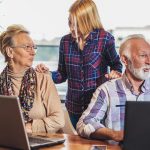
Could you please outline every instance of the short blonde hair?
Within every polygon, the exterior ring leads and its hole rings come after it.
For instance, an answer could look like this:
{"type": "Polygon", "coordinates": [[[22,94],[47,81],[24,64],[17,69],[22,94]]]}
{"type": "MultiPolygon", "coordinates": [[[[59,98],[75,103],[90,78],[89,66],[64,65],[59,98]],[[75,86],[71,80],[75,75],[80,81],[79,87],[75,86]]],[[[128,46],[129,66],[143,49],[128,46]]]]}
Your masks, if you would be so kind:
{"type": "Polygon", "coordinates": [[[133,34],[128,36],[122,41],[122,43],[120,45],[119,52],[120,56],[124,56],[123,55],[127,57],[129,59],[131,59],[131,51],[128,47],[128,42],[129,44],[130,40],[135,39],[141,39],[145,41],[146,42],[147,42],[145,38],[142,34],[133,34]]]}
{"type": "Polygon", "coordinates": [[[72,17],[76,19],[77,25],[79,30],[83,36],[83,37],[93,30],[94,29],[104,28],[103,27],[101,23],[97,8],[95,4],[92,0],[76,0],[71,7],[70,6],[69,12],[72,17]]]}
{"type": "Polygon", "coordinates": [[[13,37],[18,34],[22,33],[26,33],[29,34],[29,32],[24,26],[15,24],[14,25],[8,26],[6,30],[7,31],[2,32],[0,36],[0,50],[2,54],[3,54],[5,58],[5,62],[9,61],[8,60],[8,58],[6,52],[6,47],[11,46],[13,46],[13,37]]]}

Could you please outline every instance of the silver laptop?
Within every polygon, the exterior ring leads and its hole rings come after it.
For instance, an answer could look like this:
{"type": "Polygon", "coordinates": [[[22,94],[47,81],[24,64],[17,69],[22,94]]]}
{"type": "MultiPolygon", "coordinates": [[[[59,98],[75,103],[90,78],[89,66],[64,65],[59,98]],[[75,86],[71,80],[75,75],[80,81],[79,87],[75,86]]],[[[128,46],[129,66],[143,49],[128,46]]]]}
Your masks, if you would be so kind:
{"type": "Polygon", "coordinates": [[[0,95],[0,146],[3,147],[10,147],[16,149],[21,149],[28,150],[36,148],[39,148],[44,146],[48,146],[60,144],[64,142],[66,140],[64,139],[55,139],[45,138],[36,136],[28,136],[25,130],[25,126],[21,109],[19,101],[19,98],[14,96],[4,96],[0,95]]]}

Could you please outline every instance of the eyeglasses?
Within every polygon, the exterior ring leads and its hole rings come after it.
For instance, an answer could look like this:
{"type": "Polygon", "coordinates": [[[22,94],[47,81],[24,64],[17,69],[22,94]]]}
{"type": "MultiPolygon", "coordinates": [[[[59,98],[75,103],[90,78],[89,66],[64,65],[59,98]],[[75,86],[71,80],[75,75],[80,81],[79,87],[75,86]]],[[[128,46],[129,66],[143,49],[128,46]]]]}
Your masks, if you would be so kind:
{"type": "Polygon", "coordinates": [[[30,52],[31,52],[33,49],[36,54],[37,50],[37,46],[35,45],[30,46],[32,45],[21,45],[19,46],[12,46],[12,48],[23,48],[25,51],[30,52]]]}

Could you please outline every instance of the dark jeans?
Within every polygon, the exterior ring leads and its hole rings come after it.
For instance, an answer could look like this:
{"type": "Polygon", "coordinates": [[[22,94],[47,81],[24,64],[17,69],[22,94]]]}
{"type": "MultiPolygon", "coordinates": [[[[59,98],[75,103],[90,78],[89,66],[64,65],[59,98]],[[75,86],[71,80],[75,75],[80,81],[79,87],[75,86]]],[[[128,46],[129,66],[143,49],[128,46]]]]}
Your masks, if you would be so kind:
{"type": "Polygon", "coordinates": [[[73,114],[69,113],[69,116],[72,124],[75,129],[76,129],[76,125],[78,121],[81,116],[82,115],[73,114]]]}

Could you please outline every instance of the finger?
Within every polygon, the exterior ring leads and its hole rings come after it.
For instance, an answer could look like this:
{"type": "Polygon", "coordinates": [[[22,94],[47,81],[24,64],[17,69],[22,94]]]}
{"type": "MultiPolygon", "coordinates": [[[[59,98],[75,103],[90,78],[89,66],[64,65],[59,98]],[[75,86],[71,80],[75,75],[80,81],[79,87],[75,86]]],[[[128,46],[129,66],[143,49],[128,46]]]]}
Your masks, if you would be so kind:
{"type": "Polygon", "coordinates": [[[123,75],[119,72],[115,71],[115,73],[114,71],[112,77],[114,78],[118,78],[122,76],[123,75]]]}
{"type": "Polygon", "coordinates": [[[104,75],[106,76],[104,77],[109,78],[109,75],[107,74],[104,75]]]}
{"type": "Polygon", "coordinates": [[[35,69],[36,71],[41,72],[41,66],[42,68],[41,64],[40,64],[36,66],[35,69]]]}
{"type": "Polygon", "coordinates": [[[118,78],[122,76],[123,75],[119,72],[117,71],[113,71],[110,73],[110,77],[113,78],[118,78]]]}
{"type": "Polygon", "coordinates": [[[109,80],[110,79],[113,79],[117,77],[117,76],[116,72],[112,70],[108,75],[109,80]]]}
{"type": "Polygon", "coordinates": [[[40,64],[40,69],[43,70],[48,71],[49,70],[48,67],[47,68],[44,64],[40,64]]]}
{"type": "Polygon", "coordinates": [[[42,69],[46,71],[49,71],[48,67],[44,66],[42,69]]]}
{"type": "Polygon", "coordinates": [[[47,68],[44,64],[41,64],[37,65],[35,69],[37,69],[35,70],[41,73],[48,72],[49,71],[48,66],[47,68]]]}
{"type": "Polygon", "coordinates": [[[40,72],[41,74],[42,70],[41,67],[36,67],[36,71],[40,72]]]}
{"type": "Polygon", "coordinates": [[[114,73],[112,72],[111,71],[108,75],[108,78],[111,79],[114,77],[114,73]]]}
{"type": "Polygon", "coordinates": [[[110,74],[105,74],[105,76],[107,79],[111,79],[112,77],[112,75],[110,74]]]}

